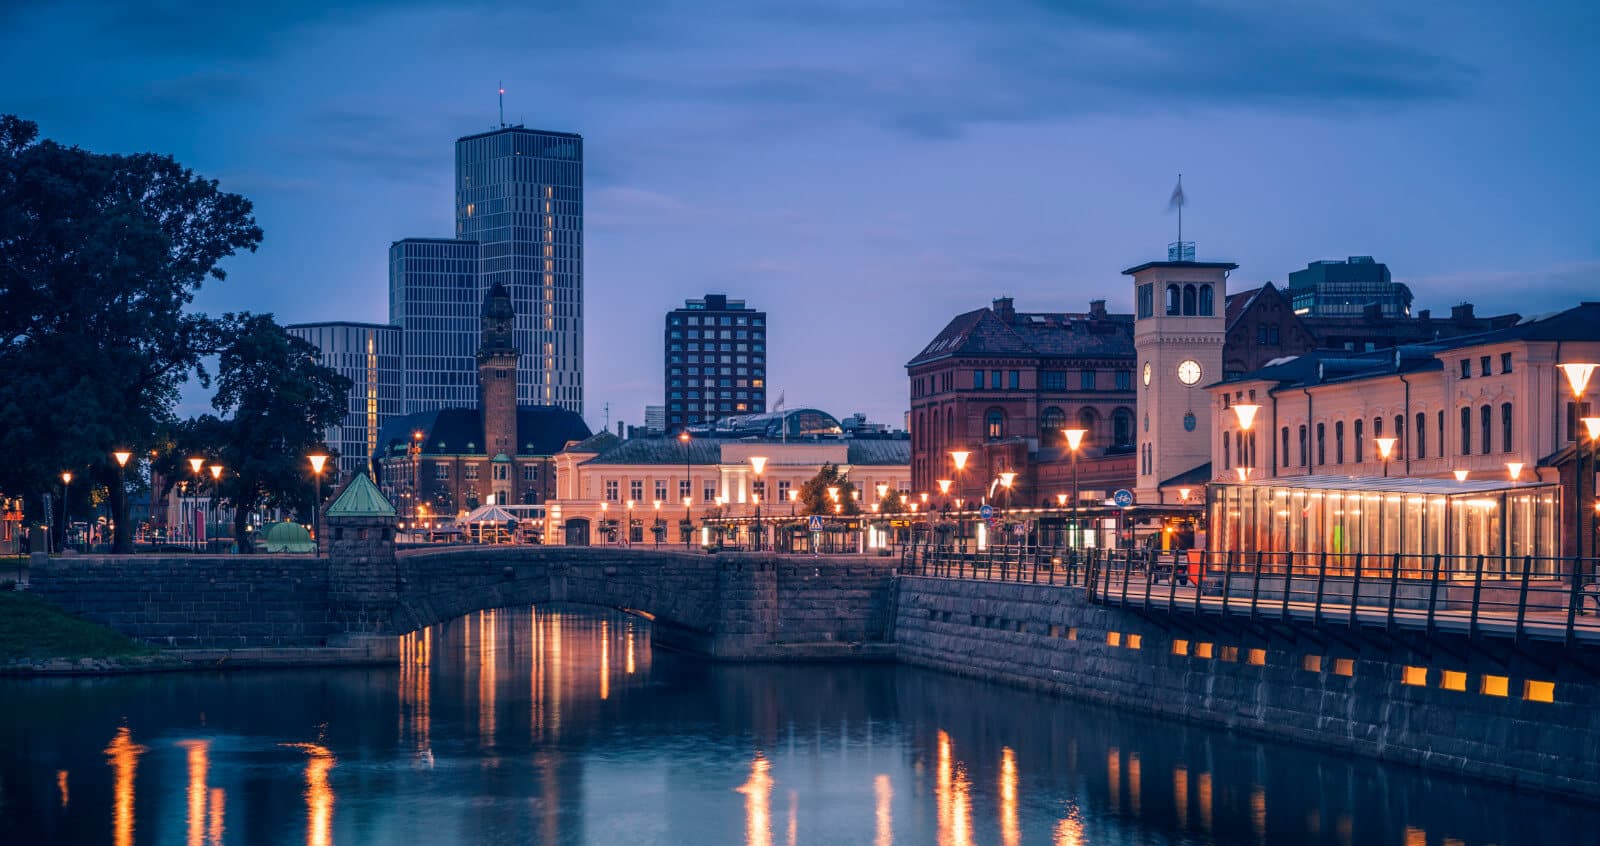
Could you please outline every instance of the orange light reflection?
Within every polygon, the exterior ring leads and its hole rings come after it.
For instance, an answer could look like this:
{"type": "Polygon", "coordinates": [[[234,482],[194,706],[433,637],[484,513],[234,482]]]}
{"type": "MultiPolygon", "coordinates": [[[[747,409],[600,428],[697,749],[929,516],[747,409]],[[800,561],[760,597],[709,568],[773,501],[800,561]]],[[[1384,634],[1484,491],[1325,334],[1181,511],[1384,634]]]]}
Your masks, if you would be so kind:
{"type": "Polygon", "coordinates": [[[145,747],[135,744],[127,727],[121,727],[104,751],[114,771],[113,840],[115,846],[132,846],[135,826],[134,819],[135,780],[138,758],[146,751],[145,747]]]}
{"type": "Polygon", "coordinates": [[[773,781],[770,775],[770,762],[759,751],[752,763],[750,777],[735,791],[744,795],[747,819],[747,832],[746,843],[750,846],[771,846],[772,842],[770,819],[770,799],[773,781]]]}
{"type": "Polygon", "coordinates": [[[206,804],[208,798],[207,777],[209,766],[208,754],[209,740],[186,740],[177,744],[186,750],[188,779],[187,794],[187,846],[203,846],[205,838],[206,804]]]}
{"type": "Polygon", "coordinates": [[[886,774],[876,775],[874,786],[876,799],[876,827],[875,846],[893,846],[892,807],[893,792],[890,777],[886,774]]]}
{"type": "Polygon", "coordinates": [[[1018,817],[1017,792],[1017,770],[1014,751],[1009,747],[1003,747],[1000,774],[1000,822],[1002,843],[1006,846],[1017,846],[1020,842],[1020,831],[1018,817]]]}

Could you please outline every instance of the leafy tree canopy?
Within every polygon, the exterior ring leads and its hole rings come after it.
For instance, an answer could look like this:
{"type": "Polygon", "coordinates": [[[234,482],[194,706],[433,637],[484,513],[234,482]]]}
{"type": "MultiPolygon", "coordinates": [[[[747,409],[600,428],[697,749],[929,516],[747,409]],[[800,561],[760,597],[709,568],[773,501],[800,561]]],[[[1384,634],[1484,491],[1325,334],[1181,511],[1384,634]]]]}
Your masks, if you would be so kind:
{"type": "MultiPolygon", "coordinates": [[[[0,489],[29,493],[44,489],[62,469],[75,468],[105,485],[117,477],[109,452],[121,446],[143,455],[161,429],[168,427],[180,384],[194,372],[206,383],[201,357],[220,348],[221,333],[215,320],[185,310],[204,281],[226,277],[219,263],[241,250],[254,251],[262,237],[249,201],[186,169],[170,157],[154,154],[106,155],[39,139],[36,123],[0,114],[0,374],[0,455],[0,489]]],[[[118,515],[126,514],[120,493],[112,498],[118,515]]],[[[119,531],[118,548],[127,549],[127,534],[119,531]]]]}
{"type": "Polygon", "coordinates": [[[809,515],[813,514],[830,515],[840,513],[848,515],[860,513],[860,505],[855,496],[856,487],[836,465],[825,463],[816,475],[802,485],[799,500],[802,504],[803,513],[809,515]],[[837,488],[837,501],[830,495],[829,488],[837,488]],[[835,511],[835,504],[841,506],[840,512],[835,511]]]}

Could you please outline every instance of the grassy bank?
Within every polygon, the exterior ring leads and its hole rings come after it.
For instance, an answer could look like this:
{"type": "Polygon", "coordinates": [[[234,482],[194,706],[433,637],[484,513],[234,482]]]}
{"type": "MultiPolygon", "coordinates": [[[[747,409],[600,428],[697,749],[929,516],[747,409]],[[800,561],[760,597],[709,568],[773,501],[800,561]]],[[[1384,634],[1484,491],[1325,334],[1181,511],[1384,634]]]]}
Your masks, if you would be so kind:
{"type": "Polygon", "coordinates": [[[155,654],[156,650],[142,645],[106,627],[71,616],[58,607],[26,592],[0,591],[0,662],[49,659],[114,658],[155,654]]]}

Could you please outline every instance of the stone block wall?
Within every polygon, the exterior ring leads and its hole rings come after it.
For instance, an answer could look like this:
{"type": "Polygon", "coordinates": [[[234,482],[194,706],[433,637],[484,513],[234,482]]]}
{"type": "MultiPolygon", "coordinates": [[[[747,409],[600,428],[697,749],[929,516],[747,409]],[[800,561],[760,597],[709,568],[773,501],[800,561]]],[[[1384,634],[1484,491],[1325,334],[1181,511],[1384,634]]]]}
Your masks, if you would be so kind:
{"type": "Polygon", "coordinates": [[[327,645],[336,628],[330,612],[326,561],[307,556],[127,556],[59,556],[36,561],[30,574],[30,590],[68,611],[157,646],[183,648],[311,647],[327,645]]]}
{"type": "Polygon", "coordinates": [[[775,641],[786,643],[840,642],[847,643],[884,641],[889,639],[889,628],[892,615],[891,591],[894,560],[886,558],[831,557],[810,559],[775,558],[775,587],[778,612],[773,633],[775,641]]]}
{"type": "Polygon", "coordinates": [[[1081,589],[916,577],[900,577],[894,626],[901,661],[1183,720],[1193,720],[1259,735],[1590,798],[1600,797],[1600,695],[1595,656],[1556,644],[1404,634],[1334,627],[1283,626],[1118,610],[1087,603],[1081,589]],[[1539,701],[1546,689],[1553,701],[1539,701]]]}

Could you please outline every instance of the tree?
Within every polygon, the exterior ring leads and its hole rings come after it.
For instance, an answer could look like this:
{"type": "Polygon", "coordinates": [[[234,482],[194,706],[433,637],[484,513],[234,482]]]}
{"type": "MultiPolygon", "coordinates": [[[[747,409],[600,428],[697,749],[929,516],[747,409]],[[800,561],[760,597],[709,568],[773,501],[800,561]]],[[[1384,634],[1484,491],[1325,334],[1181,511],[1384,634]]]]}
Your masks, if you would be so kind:
{"type": "Polygon", "coordinates": [[[219,492],[235,508],[234,537],[242,541],[249,514],[260,506],[291,508],[306,516],[312,488],[307,454],[322,447],[325,430],[343,420],[352,381],[317,362],[317,347],[288,333],[269,315],[225,314],[220,323],[230,341],[220,350],[216,394],[211,405],[223,414],[220,455],[226,470],[219,492]]]}
{"type": "Polygon", "coordinates": [[[126,503],[110,451],[126,447],[143,456],[156,433],[172,423],[171,409],[181,384],[193,372],[207,384],[201,358],[218,347],[216,322],[185,310],[204,281],[226,277],[218,263],[241,250],[253,251],[262,239],[248,201],[191,172],[166,155],[105,155],[38,139],[37,124],[0,114],[0,374],[0,455],[0,489],[29,492],[45,490],[62,469],[72,469],[94,483],[111,486],[117,551],[131,549],[126,503]]]}
{"type": "Polygon", "coordinates": [[[803,505],[803,513],[809,515],[813,514],[832,515],[836,513],[849,514],[859,514],[859,505],[854,496],[856,488],[836,466],[830,463],[825,463],[816,475],[802,485],[800,492],[800,501],[803,505]],[[838,497],[837,504],[842,507],[839,513],[835,511],[835,500],[829,494],[829,487],[838,488],[838,497]]]}

